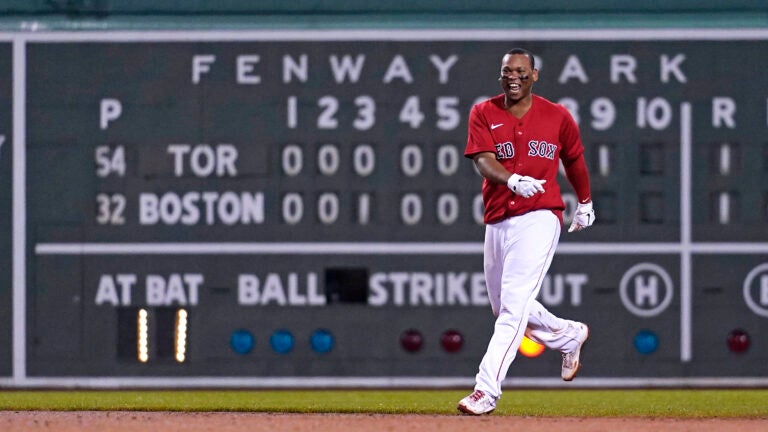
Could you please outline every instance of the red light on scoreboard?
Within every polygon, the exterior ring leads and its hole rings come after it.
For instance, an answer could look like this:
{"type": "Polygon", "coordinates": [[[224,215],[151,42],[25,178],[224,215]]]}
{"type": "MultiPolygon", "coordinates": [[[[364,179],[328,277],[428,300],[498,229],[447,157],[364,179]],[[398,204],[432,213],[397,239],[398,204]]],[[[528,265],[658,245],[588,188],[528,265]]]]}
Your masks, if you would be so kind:
{"type": "Polygon", "coordinates": [[[400,336],[400,343],[403,348],[404,349],[409,352],[414,353],[422,349],[423,343],[423,338],[422,334],[417,330],[413,329],[409,329],[402,332],[400,336]]]}
{"type": "Polygon", "coordinates": [[[749,335],[745,330],[741,329],[734,329],[728,334],[727,339],[727,343],[728,347],[732,352],[737,353],[742,353],[748,350],[751,343],[749,335]]]}
{"type": "Polygon", "coordinates": [[[454,353],[460,351],[463,345],[464,340],[463,336],[459,331],[452,329],[447,329],[441,336],[440,342],[442,347],[446,352],[450,353],[454,353]]]}

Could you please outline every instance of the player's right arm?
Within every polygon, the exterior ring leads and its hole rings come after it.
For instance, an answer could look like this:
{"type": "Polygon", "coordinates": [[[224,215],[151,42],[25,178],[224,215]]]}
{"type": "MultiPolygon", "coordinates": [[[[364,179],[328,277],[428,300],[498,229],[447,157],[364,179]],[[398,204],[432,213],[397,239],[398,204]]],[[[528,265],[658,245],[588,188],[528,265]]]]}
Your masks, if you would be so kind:
{"type": "Polygon", "coordinates": [[[496,159],[495,145],[488,122],[484,115],[480,112],[479,105],[475,105],[470,111],[468,141],[464,156],[472,158],[480,174],[490,183],[505,184],[516,194],[526,198],[530,197],[537,193],[544,193],[543,183],[547,180],[540,180],[510,172],[496,159]]]}
{"type": "Polygon", "coordinates": [[[499,184],[506,184],[512,174],[497,160],[495,150],[495,145],[487,119],[481,112],[480,105],[474,105],[471,110],[469,116],[468,139],[465,151],[465,156],[473,159],[476,166],[481,175],[489,182],[499,184]]]}
{"type": "Polygon", "coordinates": [[[480,152],[473,155],[473,160],[478,170],[482,176],[490,182],[500,184],[506,184],[512,174],[496,159],[495,153],[489,152],[480,152]]]}
{"type": "Polygon", "coordinates": [[[537,179],[527,176],[522,176],[518,174],[509,172],[496,158],[495,153],[489,152],[481,152],[474,155],[473,159],[478,170],[482,176],[490,182],[501,184],[506,184],[512,192],[523,197],[528,198],[538,193],[544,193],[543,185],[547,181],[537,179]]]}

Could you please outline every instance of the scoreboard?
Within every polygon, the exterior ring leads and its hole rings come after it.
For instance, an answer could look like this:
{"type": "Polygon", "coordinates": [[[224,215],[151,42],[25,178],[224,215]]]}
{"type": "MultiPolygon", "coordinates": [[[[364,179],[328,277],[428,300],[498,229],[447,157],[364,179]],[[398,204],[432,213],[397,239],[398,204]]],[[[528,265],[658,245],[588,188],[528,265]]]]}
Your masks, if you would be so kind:
{"type": "MultiPolygon", "coordinates": [[[[240,377],[255,385],[270,378],[355,377],[473,377],[494,325],[483,282],[481,178],[463,155],[468,113],[473,104],[501,92],[497,81],[502,54],[517,45],[535,52],[541,76],[533,91],[567,107],[580,126],[590,172],[598,223],[587,231],[564,235],[538,299],[556,314],[587,322],[593,328],[582,377],[588,379],[755,377],[765,376],[768,300],[768,83],[765,76],[768,36],[670,39],[642,36],[536,39],[435,37],[404,31],[392,36],[324,36],[323,32],[205,34],[111,34],[19,36],[20,44],[0,46],[0,93],[11,99],[11,70],[22,67],[23,113],[0,108],[0,199],[0,271],[0,317],[10,316],[11,296],[25,295],[22,339],[3,354],[0,372],[17,380],[58,377],[240,377]],[[11,121],[24,121],[12,150],[24,154],[24,189],[11,183],[11,121]],[[26,230],[23,254],[11,252],[11,189],[25,192],[12,200],[26,230]],[[11,283],[11,258],[24,261],[25,277],[11,283]]],[[[510,379],[558,377],[560,355],[549,351],[536,358],[520,356],[510,369],[510,379]]],[[[561,176],[568,222],[576,197],[561,176]]],[[[3,347],[10,345],[11,328],[0,332],[3,347]]]]}

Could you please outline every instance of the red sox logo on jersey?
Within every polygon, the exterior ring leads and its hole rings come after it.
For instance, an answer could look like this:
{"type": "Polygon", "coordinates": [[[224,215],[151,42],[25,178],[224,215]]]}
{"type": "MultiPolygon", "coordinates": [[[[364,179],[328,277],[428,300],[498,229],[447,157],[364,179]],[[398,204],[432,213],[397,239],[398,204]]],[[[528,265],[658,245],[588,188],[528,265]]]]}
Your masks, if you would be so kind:
{"type": "Polygon", "coordinates": [[[514,157],[514,148],[512,143],[508,141],[503,143],[496,143],[495,148],[497,156],[497,160],[506,159],[510,159],[514,157]]]}
{"type": "Polygon", "coordinates": [[[543,157],[551,160],[555,160],[555,153],[558,147],[554,144],[548,143],[544,141],[531,140],[528,144],[529,149],[528,156],[537,157],[543,157]]]}
{"type": "MultiPolygon", "coordinates": [[[[531,140],[528,144],[529,149],[528,156],[535,157],[541,157],[553,160],[555,159],[558,146],[544,141],[531,140]]],[[[510,141],[502,143],[496,143],[495,148],[497,156],[497,160],[506,159],[510,159],[514,157],[514,146],[510,141]]]]}

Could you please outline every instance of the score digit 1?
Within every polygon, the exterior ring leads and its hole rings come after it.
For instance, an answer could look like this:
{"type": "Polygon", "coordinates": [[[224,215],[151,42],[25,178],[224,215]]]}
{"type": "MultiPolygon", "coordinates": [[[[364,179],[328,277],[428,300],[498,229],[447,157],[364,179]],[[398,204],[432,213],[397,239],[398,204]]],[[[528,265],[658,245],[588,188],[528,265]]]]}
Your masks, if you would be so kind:
{"type": "Polygon", "coordinates": [[[189,314],[186,309],[162,308],[157,308],[150,310],[146,308],[130,308],[121,310],[118,314],[118,345],[117,349],[119,358],[137,360],[141,363],[146,363],[155,358],[159,360],[172,359],[177,363],[183,363],[187,361],[188,338],[188,324],[189,314]]]}

